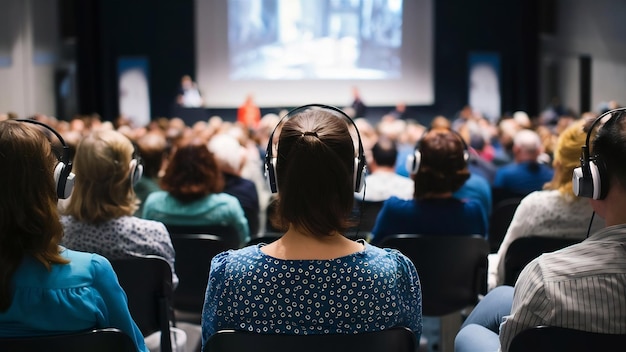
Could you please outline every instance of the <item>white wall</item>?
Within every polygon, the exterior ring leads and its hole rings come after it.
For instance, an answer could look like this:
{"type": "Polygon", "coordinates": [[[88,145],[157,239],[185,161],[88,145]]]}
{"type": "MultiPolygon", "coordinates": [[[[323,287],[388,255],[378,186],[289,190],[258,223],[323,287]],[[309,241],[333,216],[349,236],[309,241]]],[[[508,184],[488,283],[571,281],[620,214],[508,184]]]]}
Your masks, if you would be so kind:
{"type": "Polygon", "coordinates": [[[546,106],[550,98],[548,88],[551,84],[550,79],[556,79],[555,85],[558,95],[566,106],[578,111],[580,106],[579,64],[578,59],[580,55],[589,55],[592,61],[591,108],[595,110],[602,101],[615,100],[622,105],[626,105],[626,21],[622,18],[626,12],[626,0],[557,0],[556,33],[541,37],[542,54],[540,65],[542,73],[540,99],[542,106],[546,106]],[[547,74],[551,69],[556,71],[552,78],[547,74]]]}
{"type": "Polygon", "coordinates": [[[55,104],[54,75],[59,39],[57,8],[57,0],[0,0],[0,8],[3,14],[2,19],[4,24],[0,25],[0,113],[16,112],[21,118],[39,112],[52,115],[56,112],[55,104]]]}

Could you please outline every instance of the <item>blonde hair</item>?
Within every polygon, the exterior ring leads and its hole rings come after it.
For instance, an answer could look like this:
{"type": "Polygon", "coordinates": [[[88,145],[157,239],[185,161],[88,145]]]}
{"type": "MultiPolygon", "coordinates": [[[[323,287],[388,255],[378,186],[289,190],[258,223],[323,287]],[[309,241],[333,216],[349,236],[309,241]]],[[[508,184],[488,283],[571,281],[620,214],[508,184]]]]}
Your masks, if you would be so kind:
{"type": "Polygon", "coordinates": [[[573,170],[580,165],[581,147],[584,145],[587,134],[584,130],[585,120],[577,120],[569,126],[559,135],[554,153],[553,167],[555,171],[552,180],[545,185],[543,189],[554,190],[558,190],[564,195],[574,196],[572,188],[572,178],[573,170]]]}
{"type": "Polygon", "coordinates": [[[72,216],[80,221],[91,223],[98,223],[134,213],[138,207],[139,202],[133,190],[130,174],[130,163],[133,158],[134,147],[130,140],[119,132],[110,130],[100,130],[91,133],[79,142],[74,159],[75,186],[70,200],[64,213],[72,216]]]}
{"type": "Polygon", "coordinates": [[[0,207],[2,211],[0,218],[0,313],[5,311],[11,306],[11,280],[24,256],[32,255],[48,269],[54,264],[65,264],[70,261],[60,255],[60,244],[63,234],[63,228],[59,220],[57,205],[56,183],[53,176],[53,171],[57,160],[52,151],[51,145],[45,134],[36,127],[26,122],[7,120],[0,123],[0,162],[4,168],[4,172],[0,173],[0,207]]]}

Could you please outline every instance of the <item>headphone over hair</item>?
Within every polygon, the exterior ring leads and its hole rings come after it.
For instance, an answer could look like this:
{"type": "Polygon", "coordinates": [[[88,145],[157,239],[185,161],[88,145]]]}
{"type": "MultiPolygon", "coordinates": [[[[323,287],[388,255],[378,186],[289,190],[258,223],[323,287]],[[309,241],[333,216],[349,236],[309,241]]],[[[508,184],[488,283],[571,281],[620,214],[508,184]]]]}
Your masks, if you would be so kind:
{"type": "Polygon", "coordinates": [[[135,152],[129,164],[129,175],[131,184],[133,187],[139,182],[142,177],[143,173],[143,164],[142,164],[140,156],[135,152]]]}
{"type": "Polygon", "coordinates": [[[572,180],[573,193],[579,197],[591,198],[597,200],[604,199],[608,192],[609,176],[604,161],[600,155],[596,153],[592,156],[589,153],[590,136],[593,132],[594,127],[606,116],[610,114],[610,118],[605,123],[622,116],[626,108],[618,108],[603,113],[595,119],[588,129],[585,144],[582,148],[580,161],[582,165],[574,169],[572,180]]]}
{"type": "Polygon", "coordinates": [[[68,146],[60,134],[54,129],[48,125],[39,121],[30,119],[16,119],[17,121],[31,123],[44,127],[55,135],[61,143],[63,148],[62,154],[54,170],[54,178],[56,186],[56,191],[58,199],[66,199],[71,195],[74,185],[74,180],[75,176],[72,172],[72,163],[70,157],[70,151],[68,146]]]}
{"type": "Polygon", "coordinates": [[[308,104],[293,109],[280,119],[276,126],[270,135],[265,156],[265,174],[269,188],[272,193],[277,193],[278,191],[276,171],[277,157],[273,156],[273,138],[274,134],[283,121],[306,110],[316,108],[329,110],[334,116],[343,117],[353,126],[356,131],[358,142],[358,156],[354,158],[353,192],[360,192],[363,188],[366,171],[366,160],[363,146],[358,128],[352,119],[344,112],[340,109],[334,106],[319,104],[308,104]]]}
{"type": "MultiPolygon", "coordinates": [[[[429,128],[424,131],[422,135],[415,145],[413,153],[409,154],[407,157],[405,165],[406,169],[409,173],[409,174],[414,175],[418,173],[421,162],[421,152],[420,150],[421,142],[424,138],[433,128],[429,128]]],[[[469,149],[467,144],[461,135],[456,131],[452,129],[448,129],[449,131],[457,136],[461,142],[463,147],[463,157],[465,162],[467,163],[469,159],[469,149]]]]}

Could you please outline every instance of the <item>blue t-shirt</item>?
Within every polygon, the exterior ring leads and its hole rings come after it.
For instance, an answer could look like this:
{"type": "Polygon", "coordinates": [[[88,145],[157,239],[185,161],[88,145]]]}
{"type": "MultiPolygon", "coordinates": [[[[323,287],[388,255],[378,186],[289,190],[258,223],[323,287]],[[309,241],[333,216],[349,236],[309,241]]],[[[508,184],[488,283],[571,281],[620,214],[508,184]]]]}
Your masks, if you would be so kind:
{"type": "Polygon", "coordinates": [[[471,173],[469,178],[460,189],[453,193],[454,197],[461,200],[468,199],[472,199],[478,201],[483,207],[487,216],[490,216],[492,211],[492,191],[489,182],[483,177],[477,174],[471,173]]]}
{"type": "Polygon", "coordinates": [[[407,200],[391,197],[384,203],[382,208],[379,212],[372,233],[372,243],[378,243],[386,236],[393,234],[455,235],[469,235],[475,234],[487,236],[487,217],[481,204],[474,200],[462,200],[454,198],[435,199],[407,200]]]}
{"type": "Polygon", "coordinates": [[[98,328],[115,327],[129,335],[137,347],[138,351],[148,351],[141,332],[130,315],[126,296],[109,261],[100,255],[63,249],[61,255],[70,260],[69,264],[54,264],[50,271],[38,260],[30,256],[25,257],[12,278],[12,284],[14,285],[12,301],[8,310],[0,313],[0,337],[32,336],[61,334],[98,328]]]}
{"type": "Polygon", "coordinates": [[[519,163],[513,163],[502,166],[497,170],[493,185],[494,189],[500,189],[512,193],[522,195],[526,195],[534,191],[541,190],[544,184],[552,180],[554,172],[553,168],[545,164],[530,162],[521,162],[519,163]]]}
{"type": "Polygon", "coordinates": [[[312,334],[347,333],[378,331],[395,326],[404,326],[413,330],[419,342],[422,329],[422,304],[421,289],[417,272],[411,261],[397,250],[383,249],[364,243],[365,250],[332,260],[282,260],[267,255],[259,249],[263,244],[220,253],[212,261],[202,317],[202,345],[205,345],[210,336],[223,329],[234,329],[263,333],[307,335],[312,334]]]}

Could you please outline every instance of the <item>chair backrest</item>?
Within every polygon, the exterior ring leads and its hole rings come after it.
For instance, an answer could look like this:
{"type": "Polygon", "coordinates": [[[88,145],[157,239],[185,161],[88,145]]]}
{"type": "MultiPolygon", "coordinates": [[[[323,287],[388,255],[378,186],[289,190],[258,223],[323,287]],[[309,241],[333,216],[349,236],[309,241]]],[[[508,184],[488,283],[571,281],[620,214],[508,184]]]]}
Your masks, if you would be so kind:
{"type": "Polygon", "coordinates": [[[114,259],[110,261],[117,275],[118,279],[128,298],[129,309],[132,317],[145,337],[157,331],[161,331],[161,351],[171,352],[170,322],[172,318],[172,308],[171,304],[173,288],[172,283],[172,273],[169,265],[165,259],[159,256],[148,255],[122,259],[114,259]]]}
{"type": "Polygon", "coordinates": [[[41,351],[54,352],[81,352],[85,351],[100,352],[109,352],[113,351],[122,352],[136,352],[136,346],[130,337],[119,329],[113,328],[105,328],[86,331],[56,335],[28,337],[22,337],[0,338],[0,351],[41,352],[41,351]]]}
{"type": "Polygon", "coordinates": [[[317,352],[321,351],[328,352],[350,352],[354,351],[363,352],[417,352],[417,345],[415,335],[410,329],[403,327],[395,327],[383,331],[352,334],[327,334],[305,335],[269,334],[259,334],[245,331],[225,330],[219,331],[210,337],[203,349],[203,352],[245,352],[249,351],[260,352],[317,352]]]}
{"type": "Polygon", "coordinates": [[[214,225],[175,225],[165,224],[171,237],[183,234],[208,234],[218,236],[228,243],[234,248],[238,248],[241,246],[239,236],[237,229],[231,225],[222,225],[218,224],[214,225]]]}
{"type": "Polygon", "coordinates": [[[414,264],[419,276],[422,289],[423,316],[443,316],[460,310],[477,303],[480,294],[486,293],[487,258],[489,251],[489,242],[481,235],[438,235],[398,234],[384,237],[379,244],[379,247],[397,249],[408,257],[414,264]]]}
{"type": "Polygon", "coordinates": [[[493,253],[497,252],[507,231],[515,212],[521,201],[522,197],[510,197],[502,200],[494,204],[492,213],[489,219],[489,236],[490,252],[493,253]]]}
{"type": "Polygon", "coordinates": [[[513,286],[522,270],[530,261],[544,253],[551,252],[571,245],[580,242],[580,239],[563,238],[559,238],[539,236],[529,236],[515,239],[509,246],[506,252],[504,260],[505,275],[504,284],[513,286]]]}
{"type": "Polygon", "coordinates": [[[355,200],[354,213],[356,219],[355,220],[359,222],[357,226],[360,231],[367,232],[371,232],[376,222],[376,219],[379,212],[383,205],[384,201],[375,202],[371,201],[365,201],[355,200]]]}
{"type": "Polygon", "coordinates": [[[537,326],[523,331],[516,335],[511,342],[509,352],[549,352],[562,351],[573,352],[604,351],[602,352],[623,351],[626,349],[626,334],[611,334],[591,332],[561,327],[549,326],[537,326]]]}
{"type": "Polygon", "coordinates": [[[207,234],[178,234],[172,236],[172,243],[176,252],[175,265],[177,275],[179,278],[179,283],[174,293],[173,305],[175,309],[187,312],[200,313],[202,312],[211,261],[215,255],[228,250],[238,248],[219,236],[207,234]]]}

